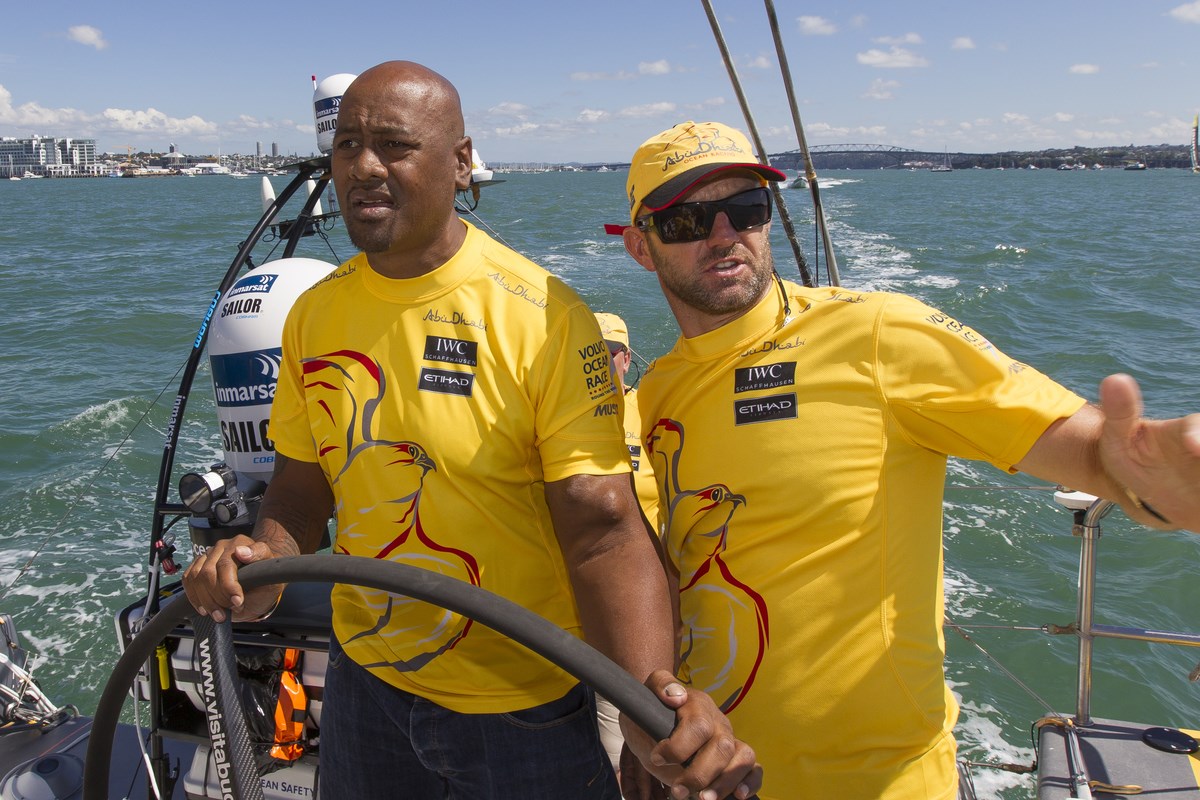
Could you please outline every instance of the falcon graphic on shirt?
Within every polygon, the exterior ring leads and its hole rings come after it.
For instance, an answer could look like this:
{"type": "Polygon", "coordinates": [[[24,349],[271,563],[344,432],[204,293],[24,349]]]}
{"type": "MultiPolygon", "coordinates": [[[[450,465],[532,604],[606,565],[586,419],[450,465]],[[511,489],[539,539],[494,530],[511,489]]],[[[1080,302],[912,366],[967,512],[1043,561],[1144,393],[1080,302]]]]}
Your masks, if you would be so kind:
{"type": "Polygon", "coordinates": [[[678,470],[684,450],[684,428],[677,420],[661,419],[647,436],[647,452],[651,458],[666,507],[668,552],[680,571],[680,607],[682,618],[681,679],[710,694],[724,712],[732,712],[750,691],[769,643],[768,607],[760,594],[737,578],[724,557],[731,546],[731,525],[737,509],[746,504],[746,498],[720,483],[693,489],[684,487],[678,470]]]}
{"type": "MultiPolygon", "coordinates": [[[[439,542],[436,532],[427,530],[420,515],[426,477],[438,469],[435,461],[417,441],[385,439],[378,434],[385,421],[379,418],[388,388],[380,364],[360,352],[343,350],[302,361],[306,392],[315,399],[318,419],[312,420],[319,454],[329,466],[338,508],[339,530],[335,547],[338,552],[380,558],[429,570],[480,586],[480,572],[476,559],[469,553],[439,542]],[[344,493],[339,491],[342,481],[364,480],[366,475],[389,491],[372,504],[361,508],[345,508],[344,493]]],[[[359,589],[366,604],[379,614],[375,625],[345,639],[346,646],[362,636],[379,636],[397,656],[396,660],[362,665],[367,668],[389,666],[402,671],[414,671],[454,646],[469,633],[473,621],[433,605],[380,591],[359,589]]]]}

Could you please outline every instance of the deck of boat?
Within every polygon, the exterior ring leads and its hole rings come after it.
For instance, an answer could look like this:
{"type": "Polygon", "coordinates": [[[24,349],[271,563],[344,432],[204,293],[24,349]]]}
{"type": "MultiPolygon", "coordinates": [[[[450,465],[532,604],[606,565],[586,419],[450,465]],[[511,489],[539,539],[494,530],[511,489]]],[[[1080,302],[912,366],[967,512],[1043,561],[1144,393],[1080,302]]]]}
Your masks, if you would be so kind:
{"type": "MultiPolygon", "coordinates": [[[[1195,754],[1166,752],[1147,745],[1143,740],[1143,734],[1150,726],[1140,723],[1095,719],[1089,727],[1076,727],[1085,774],[1097,799],[1130,796],[1132,787],[1140,787],[1139,796],[1165,800],[1200,800],[1200,761],[1195,754]],[[1105,787],[1094,782],[1126,790],[1118,792],[1105,791],[1105,787]]],[[[1072,790],[1067,735],[1061,726],[1048,725],[1040,728],[1038,800],[1062,800],[1077,796],[1072,790]]],[[[1200,733],[1184,731],[1199,739],[1200,733]]]]}

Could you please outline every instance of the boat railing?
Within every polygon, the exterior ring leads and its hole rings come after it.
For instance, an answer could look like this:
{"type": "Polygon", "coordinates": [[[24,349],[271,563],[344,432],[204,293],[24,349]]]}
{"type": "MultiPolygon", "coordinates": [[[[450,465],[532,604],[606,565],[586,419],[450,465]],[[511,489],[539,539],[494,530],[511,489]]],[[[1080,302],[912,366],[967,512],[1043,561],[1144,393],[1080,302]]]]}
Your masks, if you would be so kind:
{"type": "Polygon", "coordinates": [[[1074,630],[1079,639],[1077,701],[1075,724],[1083,726],[1092,725],[1091,710],[1093,651],[1095,638],[1111,638],[1194,647],[1200,646],[1200,634],[1101,624],[1094,622],[1095,589],[1097,570],[1097,553],[1101,530],[1100,521],[1116,506],[1113,502],[1074,492],[1058,492],[1055,497],[1056,501],[1072,510],[1074,514],[1072,533],[1081,539],[1079,566],[1077,615],[1074,630]]]}

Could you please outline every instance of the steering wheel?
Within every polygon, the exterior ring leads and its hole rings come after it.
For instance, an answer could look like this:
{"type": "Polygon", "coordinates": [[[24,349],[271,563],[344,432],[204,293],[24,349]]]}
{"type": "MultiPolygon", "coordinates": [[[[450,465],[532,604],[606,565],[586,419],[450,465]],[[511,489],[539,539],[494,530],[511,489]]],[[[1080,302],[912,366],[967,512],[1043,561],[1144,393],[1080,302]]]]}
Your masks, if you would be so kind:
{"type": "MultiPolygon", "coordinates": [[[[528,647],[595,689],[656,740],[668,738],[674,726],[674,713],[659,702],[653,693],[597,650],[549,621],[499,595],[438,573],[390,561],[342,555],[305,555],[270,559],[244,566],[239,572],[239,581],[245,589],[279,583],[328,581],[371,588],[426,601],[468,617],[528,647]]],[[[84,771],[84,800],[106,800],[113,740],[126,693],[142,665],[152,657],[156,645],[194,611],[184,597],[178,597],[164,606],[131,642],[114,667],[97,706],[87,750],[84,771]]],[[[210,625],[217,670],[218,695],[226,698],[231,710],[224,714],[233,782],[247,800],[262,796],[238,695],[233,686],[235,671],[230,622],[217,625],[207,617],[195,616],[198,639],[210,625]]]]}

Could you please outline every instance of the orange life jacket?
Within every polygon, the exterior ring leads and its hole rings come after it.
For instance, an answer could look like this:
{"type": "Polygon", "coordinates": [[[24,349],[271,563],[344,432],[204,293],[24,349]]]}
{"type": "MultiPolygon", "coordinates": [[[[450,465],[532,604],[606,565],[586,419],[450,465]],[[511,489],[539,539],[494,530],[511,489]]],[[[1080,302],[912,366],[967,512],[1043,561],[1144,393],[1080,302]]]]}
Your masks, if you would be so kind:
{"type": "Polygon", "coordinates": [[[306,692],[300,680],[298,673],[300,650],[296,648],[286,648],[283,659],[279,685],[279,695],[274,714],[275,727],[274,744],[270,752],[271,756],[279,760],[291,761],[300,758],[304,751],[304,728],[307,716],[308,704],[306,692]]]}

